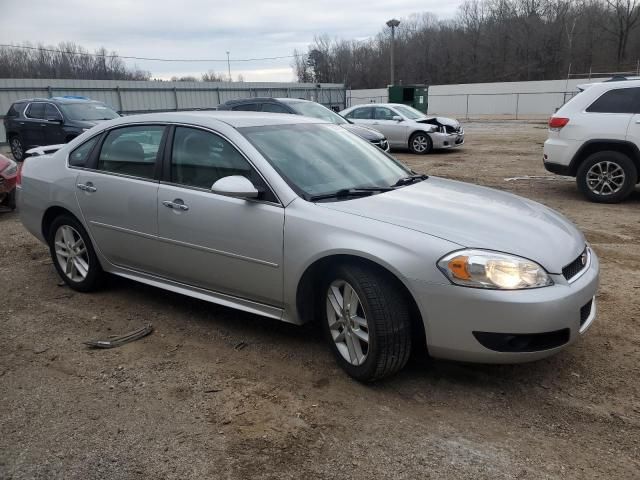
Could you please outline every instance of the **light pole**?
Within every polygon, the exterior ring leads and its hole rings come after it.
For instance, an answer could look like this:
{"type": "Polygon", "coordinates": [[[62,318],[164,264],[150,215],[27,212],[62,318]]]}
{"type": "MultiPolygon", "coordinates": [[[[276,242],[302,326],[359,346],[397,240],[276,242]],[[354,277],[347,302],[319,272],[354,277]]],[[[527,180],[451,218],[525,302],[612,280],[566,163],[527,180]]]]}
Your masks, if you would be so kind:
{"type": "Polygon", "coordinates": [[[226,51],[227,57],[228,69],[228,73],[229,81],[232,82],[232,80],[230,68],[230,60],[229,56],[230,52],[228,51],[226,51]]]}
{"type": "Polygon", "coordinates": [[[394,86],[394,73],[395,67],[394,58],[395,36],[395,28],[399,26],[400,22],[396,19],[392,19],[388,21],[387,20],[386,25],[391,28],[391,35],[390,58],[390,84],[394,86]]]}

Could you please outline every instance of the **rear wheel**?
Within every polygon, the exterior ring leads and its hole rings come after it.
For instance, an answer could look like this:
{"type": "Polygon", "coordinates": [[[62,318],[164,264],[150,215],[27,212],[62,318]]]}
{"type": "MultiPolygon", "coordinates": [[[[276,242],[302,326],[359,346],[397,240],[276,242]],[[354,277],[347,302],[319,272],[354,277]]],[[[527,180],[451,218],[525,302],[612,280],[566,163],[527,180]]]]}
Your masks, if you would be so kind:
{"type": "Polygon", "coordinates": [[[591,155],[579,166],[576,177],[578,188],[590,201],[606,203],[616,203],[622,201],[633,191],[638,179],[638,172],[632,160],[625,154],[615,151],[601,151],[591,155]]]}
{"type": "Polygon", "coordinates": [[[322,290],[323,328],[327,339],[339,365],[351,376],[358,380],[367,382],[377,380],[395,373],[404,367],[411,353],[411,327],[409,307],[403,293],[391,279],[377,271],[369,268],[354,265],[339,267],[328,275],[322,290]]]}
{"type": "Polygon", "coordinates": [[[431,139],[427,133],[423,132],[416,132],[410,137],[409,144],[409,148],[412,153],[417,154],[424,154],[429,153],[432,149],[432,143],[431,139]]]}
{"type": "Polygon", "coordinates": [[[24,158],[24,147],[20,138],[16,134],[10,138],[10,148],[15,161],[22,161],[24,158]]]}
{"type": "Polygon", "coordinates": [[[49,229],[49,237],[48,241],[51,255],[55,268],[64,281],[72,288],[79,291],[86,292],[94,290],[100,286],[104,275],[88,235],[83,227],[76,219],[69,215],[63,215],[56,218],[52,223],[49,229]]]}

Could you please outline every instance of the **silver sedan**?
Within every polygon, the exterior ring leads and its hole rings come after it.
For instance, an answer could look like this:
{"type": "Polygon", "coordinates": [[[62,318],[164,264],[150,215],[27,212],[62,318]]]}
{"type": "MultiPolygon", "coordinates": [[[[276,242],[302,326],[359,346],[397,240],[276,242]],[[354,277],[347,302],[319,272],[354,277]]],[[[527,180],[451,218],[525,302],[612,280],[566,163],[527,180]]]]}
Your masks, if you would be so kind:
{"type": "Polygon", "coordinates": [[[594,321],[599,264],[583,235],[562,215],[531,201],[487,188],[416,174],[376,147],[335,125],[300,116],[238,112],[178,112],[125,117],[95,126],[53,154],[27,158],[22,170],[17,199],[21,220],[28,230],[48,245],[57,272],[71,288],[85,292],[96,289],[107,272],[175,292],[295,324],[319,320],[338,363],[357,380],[370,381],[392,374],[404,367],[412,349],[426,349],[435,357],[482,362],[519,362],[539,359],[556,353],[579,338],[594,321]]]}
{"type": "Polygon", "coordinates": [[[418,110],[407,105],[389,103],[385,104],[370,104],[354,106],[343,110],[340,114],[356,124],[375,129],[385,135],[391,148],[409,149],[414,154],[425,154],[430,152],[434,149],[448,149],[458,147],[464,144],[464,131],[460,124],[457,120],[444,117],[426,115],[418,110]]]}

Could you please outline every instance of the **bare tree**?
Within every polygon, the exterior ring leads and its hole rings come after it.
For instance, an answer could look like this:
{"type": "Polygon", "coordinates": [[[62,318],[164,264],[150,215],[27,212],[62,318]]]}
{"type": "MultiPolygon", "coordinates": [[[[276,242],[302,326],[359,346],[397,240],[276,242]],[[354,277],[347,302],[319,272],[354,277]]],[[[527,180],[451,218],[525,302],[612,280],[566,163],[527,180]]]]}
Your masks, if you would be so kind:
{"type": "Polygon", "coordinates": [[[620,68],[624,59],[629,38],[630,33],[637,23],[640,17],[640,9],[637,0],[606,0],[607,6],[610,14],[606,19],[605,30],[614,36],[616,43],[616,51],[617,67],[620,68]]]}

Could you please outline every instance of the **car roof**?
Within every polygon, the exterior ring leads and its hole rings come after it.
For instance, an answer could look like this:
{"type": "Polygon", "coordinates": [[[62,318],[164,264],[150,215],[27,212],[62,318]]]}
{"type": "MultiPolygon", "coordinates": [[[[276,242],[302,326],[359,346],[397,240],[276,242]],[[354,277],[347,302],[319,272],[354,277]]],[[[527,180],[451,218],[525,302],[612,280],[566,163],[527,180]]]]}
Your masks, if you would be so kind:
{"type": "Polygon", "coordinates": [[[320,119],[287,114],[237,111],[213,110],[211,111],[194,111],[154,113],[128,116],[112,121],[111,125],[118,124],[125,124],[139,122],[170,122],[192,124],[204,126],[215,126],[216,121],[225,123],[235,128],[276,125],[299,124],[329,124],[331,123],[320,119]]]}
{"type": "Polygon", "coordinates": [[[278,103],[281,99],[270,97],[248,97],[250,98],[235,99],[229,100],[224,103],[224,105],[232,105],[250,103],[254,103],[258,102],[265,103],[278,103]]]}

